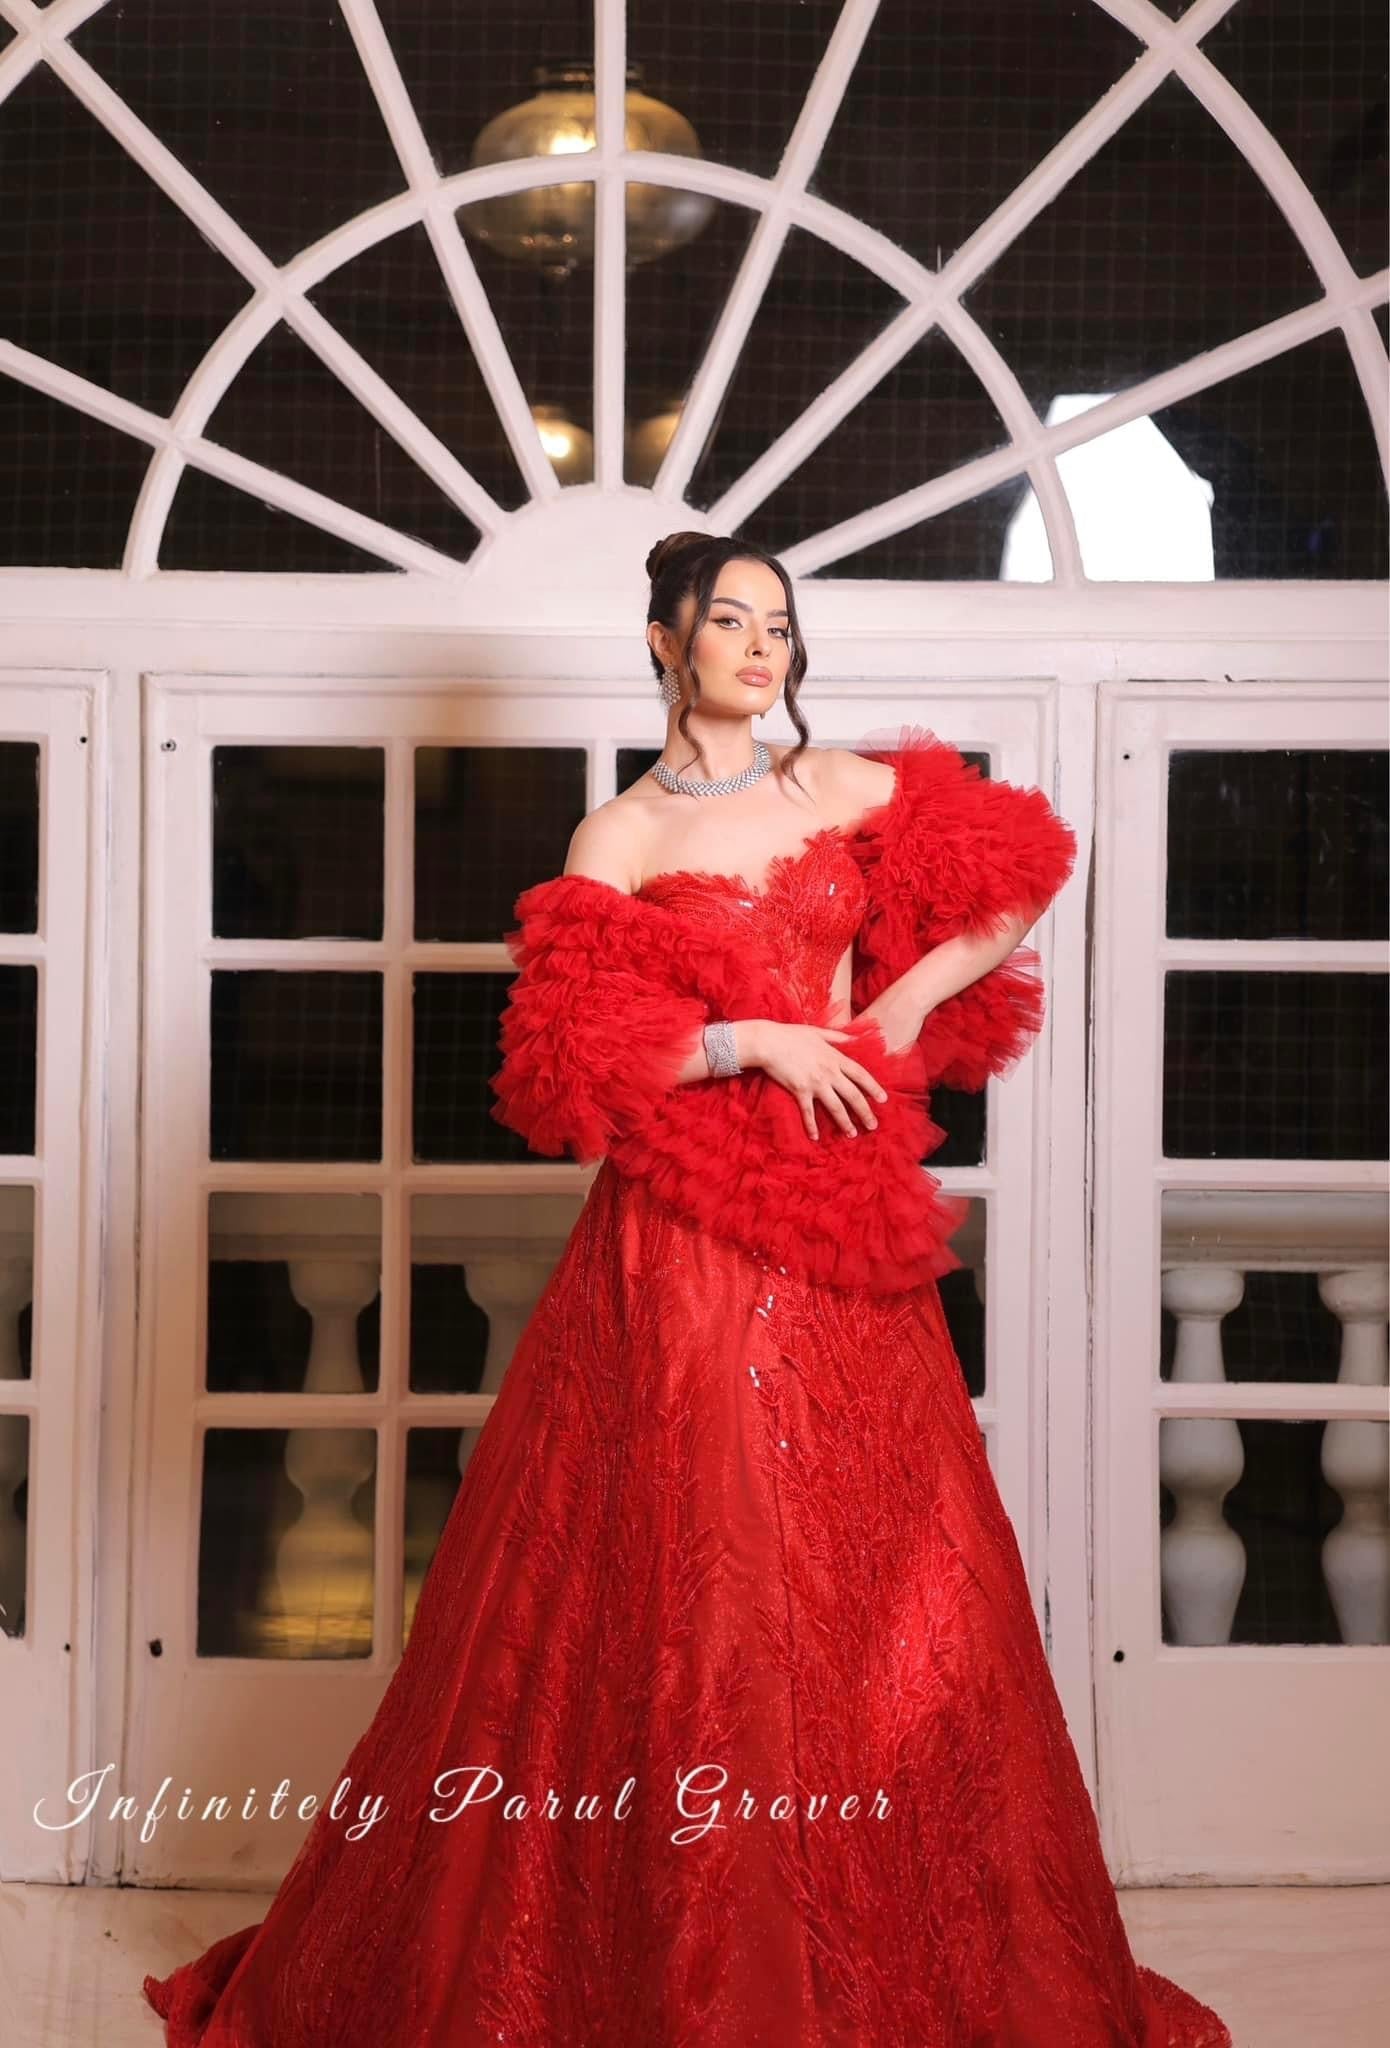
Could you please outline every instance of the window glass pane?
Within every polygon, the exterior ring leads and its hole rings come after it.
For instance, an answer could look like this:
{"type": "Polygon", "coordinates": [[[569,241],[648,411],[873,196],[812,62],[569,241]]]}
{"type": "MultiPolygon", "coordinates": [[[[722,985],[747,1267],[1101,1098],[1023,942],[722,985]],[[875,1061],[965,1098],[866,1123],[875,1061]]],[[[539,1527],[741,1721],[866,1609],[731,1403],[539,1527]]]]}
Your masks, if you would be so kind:
{"type": "Polygon", "coordinates": [[[1020,581],[1049,582],[1053,574],[1052,552],[1026,477],[1019,476],[919,521],[878,541],[852,547],[849,552],[822,565],[818,574],[883,580],[1020,581]]]}
{"type": "Polygon", "coordinates": [[[1177,1644],[1331,1644],[1375,1641],[1373,1607],[1357,1557],[1346,1544],[1350,1521],[1380,1495],[1382,1514],[1389,1430],[1379,1422],[1171,1418],[1160,1421],[1159,1523],[1162,1594],[1162,1641],[1177,1644]],[[1221,1528],[1211,1526],[1213,1490],[1225,1482],[1221,1528]]]}
{"type": "Polygon", "coordinates": [[[29,1416],[0,1411],[0,1631],[11,1637],[22,1637],[31,1623],[27,1610],[27,1524],[30,1423],[29,1416]]]}
{"type": "Polygon", "coordinates": [[[593,62],[593,11],[590,5],[556,7],[553,0],[509,0],[505,8],[490,0],[452,0],[448,7],[418,5],[418,0],[377,0],[377,9],[435,161],[446,176],[469,169],[474,145],[483,129],[500,114],[533,98],[538,91],[538,68],[593,62]]]}
{"type": "MultiPolygon", "coordinates": [[[[662,747],[619,747],[616,751],[616,788],[622,790],[628,788],[649,771],[662,752],[662,747]]],[[[656,684],[653,677],[653,690],[655,695],[656,684]]]]}
{"type": "Polygon", "coordinates": [[[379,1382],[381,1254],[380,1197],[367,1195],[219,1191],[209,1196],[206,1384],[209,1392],[345,1394],[376,1391],[379,1382]]]}
{"type": "Polygon", "coordinates": [[[212,414],[207,431],[209,439],[360,514],[458,561],[467,560],[478,540],[478,529],[353,395],[328,366],[288,326],[281,324],[255,349],[212,414]]]}
{"type": "Polygon", "coordinates": [[[1382,975],[1348,972],[1183,971],[1165,976],[1163,1152],[1169,1158],[1386,1159],[1387,1151],[1387,979],[1382,975]]]}
{"type": "Polygon", "coordinates": [[[917,0],[882,0],[812,182],[813,191],[866,221],[931,268],[938,269],[1128,69],[1140,53],[1133,36],[1097,7],[1050,7],[1023,15],[1009,7],[970,14],[922,7],[917,0]]]}
{"type": "Polygon", "coordinates": [[[512,973],[422,974],[414,976],[414,1057],[413,1156],[416,1161],[516,1162],[537,1160],[519,1135],[499,1124],[488,1112],[494,1099],[486,1083],[502,1064],[498,1032],[512,977],[512,973]]]}
{"type": "Polygon", "coordinates": [[[938,1085],[931,1090],[929,1106],[932,1121],[945,1129],[946,1136],[935,1150],[925,1155],[923,1163],[939,1174],[943,1169],[982,1165],[986,1156],[988,1091],[962,1092],[938,1085]]]}
{"type": "Polygon", "coordinates": [[[371,1429],[213,1429],[204,1438],[198,1570],[197,1654],[202,1657],[329,1658],[370,1656],[372,1647],[376,1438],[371,1429]]]}
{"type": "Polygon", "coordinates": [[[770,177],[776,170],[841,10],[839,0],[761,0],[752,8],[743,0],[707,0],[696,10],[675,0],[641,0],[628,8],[628,62],[640,71],[642,91],[676,108],[694,125],[703,157],[770,177]]]}
{"type": "Polygon", "coordinates": [[[36,1141],[36,1067],[38,982],[37,968],[31,965],[0,964],[0,1154],[33,1155],[36,1141]]]}
{"type": "MultiPolygon", "coordinates": [[[[510,1221],[515,1211],[508,1199],[442,1194],[413,1197],[411,1205],[412,1228],[409,1386],[412,1392],[430,1394],[496,1392],[496,1384],[486,1384],[491,1323],[486,1304],[469,1290],[475,1249],[481,1269],[507,1252],[497,1243],[503,1221],[510,1221]]],[[[485,1297],[489,1292],[484,1271],[479,1292],[485,1297]]]]}
{"type": "Polygon", "coordinates": [[[416,939],[423,941],[497,942],[514,926],[514,902],[523,889],[562,872],[570,838],[585,812],[586,756],[584,748],[512,745],[424,747],[415,750],[416,939]]]}
{"type": "MultiPolygon", "coordinates": [[[[629,233],[640,218],[648,235],[682,240],[664,255],[631,267],[627,279],[625,479],[638,486],[651,486],[679,422],[681,411],[759,217],[749,209],[668,187],[629,185],[629,233]]],[[[792,393],[778,390],[765,359],[756,382],[761,392],[760,427],[765,431],[769,402],[786,405],[792,393]]],[[[757,345],[752,334],[740,355],[736,382],[741,383],[745,405],[757,345]]],[[[774,320],[777,294],[763,300],[761,318],[774,320]]],[[[729,402],[719,407],[720,432],[728,435],[729,402]]],[[[708,503],[711,496],[703,488],[691,502],[708,503]]]]}
{"type": "Polygon", "coordinates": [[[401,573],[393,562],[192,467],[183,469],[160,543],[159,562],[162,569],[187,570],[204,569],[309,573],[401,573]]]}
{"type": "Polygon", "coordinates": [[[17,566],[119,568],[123,560],[131,517],[151,459],[148,446],[15,380],[0,375],[0,438],[7,474],[0,500],[0,561],[17,566]]]}
{"type": "Polygon", "coordinates": [[[989,1206],[984,1198],[972,1198],[965,1218],[950,1240],[951,1248],[963,1266],[942,1276],[938,1283],[941,1302],[951,1339],[972,1400],[993,1392],[991,1373],[987,1372],[985,1307],[987,1276],[986,1245],[989,1206]]]}
{"type": "Polygon", "coordinates": [[[1342,1367],[1345,1326],[1323,1295],[1338,1298],[1329,1284],[1334,1273],[1344,1276],[1355,1264],[1384,1262],[1387,1247],[1384,1197],[1343,1192],[1169,1189],[1162,1194],[1162,1281],[1158,1355],[1161,1380],[1333,1384],[1342,1367]]]}
{"type": "Polygon", "coordinates": [[[40,752],[38,743],[14,740],[0,742],[0,932],[35,933],[38,927],[39,847],[39,786],[40,752]]]}
{"type": "Polygon", "coordinates": [[[408,1642],[421,1590],[455,1499],[467,1453],[478,1432],[438,1427],[416,1427],[406,1432],[406,1453],[403,1560],[404,1587],[402,1648],[408,1642]]]}
{"type": "Polygon", "coordinates": [[[260,9],[184,7],[171,28],[164,0],[122,0],[119,6],[104,6],[75,32],[73,44],[272,259],[280,264],[345,220],[400,191],[405,180],[344,19],[336,8],[299,6],[260,9]],[[171,59],[171,38],[176,38],[177,61],[171,59]]]}
{"type": "Polygon", "coordinates": [[[34,1375],[33,1340],[33,1283],[35,1228],[35,1189],[28,1184],[0,1184],[0,1395],[5,1382],[25,1381],[34,1375]]]}
{"type": "MultiPolygon", "coordinates": [[[[805,534],[839,523],[1006,445],[1010,437],[992,400],[953,342],[935,327],[916,343],[740,529],[776,553],[789,548],[805,534]]],[[[931,537],[941,545],[939,525],[930,537],[922,525],[893,540],[900,563],[917,562],[920,566],[892,570],[882,564],[891,543],[878,543],[879,566],[865,569],[856,566],[867,549],[835,561],[836,576],[933,573],[924,565],[931,537]]],[[[996,553],[987,574],[998,576],[1000,559],[996,553]]]]}
{"type": "MultiPolygon", "coordinates": [[[[1181,80],[1169,76],[1088,160],[967,291],[965,305],[1018,374],[1038,410],[1058,391],[1116,392],[1321,297],[1321,286],[1293,231],[1256,173],[1181,80]]],[[[1077,17],[1077,32],[1089,38],[1102,24],[1101,11],[1093,6],[1077,17]]]]}
{"type": "Polygon", "coordinates": [[[382,1156],[382,982],[379,973],[215,970],[211,977],[211,1156],[216,1159],[375,1160],[382,1156]]]}
{"type": "Polygon", "coordinates": [[[422,1394],[498,1394],[516,1345],[580,1214],[584,1195],[439,1193],[412,1198],[410,1391],[422,1394]]]}
{"type": "MultiPolygon", "coordinates": [[[[712,435],[691,477],[690,501],[704,507],[713,504],[894,319],[905,304],[898,292],[861,264],[800,228],[789,230],[721,403],[712,435]]],[[[842,448],[841,460],[852,459],[842,448]]]]}
{"type": "Polygon", "coordinates": [[[1167,847],[1167,933],[1173,937],[1211,939],[1381,940],[1390,922],[1390,893],[1387,889],[1387,781],[1390,753],[1373,749],[1177,749],[1169,757],[1167,847]]]}
{"type": "Polygon", "coordinates": [[[1070,501],[1085,573],[1095,580],[1202,580],[1238,578],[1384,578],[1387,572],[1387,498],[1363,392],[1340,329],[1335,330],[1062,454],[1058,466],[1070,501]],[[1154,460],[1153,433],[1158,433],[1162,462],[1154,460]]]}
{"type": "Polygon", "coordinates": [[[572,183],[532,188],[506,201],[474,201],[458,209],[457,218],[513,368],[557,477],[565,485],[590,483],[593,478],[593,270],[591,260],[561,279],[542,265],[564,266],[572,242],[593,243],[593,184],[580,179],[572,183]],[[504,252],[517,243],[543,252],[537,261],[504,252]]]}
{"type": "Polygon", "coordinates": [[[1390,260],[1385,169],[1385,109],[1388,13],[1378,0],[1338,0],[1331,7],[1304,0],[1276,7],[1250,5],[1240,0],[1209,29],[1201,47],[1269,129],[1307,183],[1358,274],[1369,275],[1390,260]]]}
{"type": "Polygon", "coordinates": [[[380,939],[383,934],[385,755],[381,747],[222,745],[212,749],[213,885],[213,935],[220,938],[294,939],[327,936],[380,939]]]}
{"type": "MultiPolygon", "coordinates": [[[[8,340],[141,406],[167,416],[206,351],[251,295],[251,286],[48,66],[40,61],[0,105],[0,194],[0,330],[8,340]]],[[[167,48],[146,58],[175,93],[182,83],[181,66],[168,63],[167,48]]],[[[130,7],[104,9],[105,34],[125,39],[130,7]]],[[[177,29],[181,60],[190,35],[196,37],[197,10],[183,9],[177,29]]],[[[131,455],[149,452],[130,442],[131,455]]]]}
{"type": "Polygon", "coordinates": [[[424,227],[417,225],[356,255],[312,288],[307,296],[484,489],[508,510],[517,508],[528,494],[424,227]]]}

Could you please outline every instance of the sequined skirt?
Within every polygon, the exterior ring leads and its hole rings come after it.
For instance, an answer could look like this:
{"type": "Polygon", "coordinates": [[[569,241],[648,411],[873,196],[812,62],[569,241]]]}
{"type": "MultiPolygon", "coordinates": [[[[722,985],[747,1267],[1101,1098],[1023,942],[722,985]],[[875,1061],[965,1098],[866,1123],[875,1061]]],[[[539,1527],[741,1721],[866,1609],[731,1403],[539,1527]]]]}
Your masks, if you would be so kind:
{"type": "Polygon", "coordinates": [[[1048,1667],[1014,1534],[997,1492],[933,1282],[887,1297],[793,1281],[767,1259],[703,1234],[605,1162],[516,1351],[467,1469],[423,1588],[405,1656],[342,1773],[386,1799],[387,1815],[361,1840],[321,1812],[263,1922],[234,1934],[147,1991],[176,2048],[482,2048],[1221,2048],[1231,2039],[1217,2015],[1133,1959],[1048,1667]]]}

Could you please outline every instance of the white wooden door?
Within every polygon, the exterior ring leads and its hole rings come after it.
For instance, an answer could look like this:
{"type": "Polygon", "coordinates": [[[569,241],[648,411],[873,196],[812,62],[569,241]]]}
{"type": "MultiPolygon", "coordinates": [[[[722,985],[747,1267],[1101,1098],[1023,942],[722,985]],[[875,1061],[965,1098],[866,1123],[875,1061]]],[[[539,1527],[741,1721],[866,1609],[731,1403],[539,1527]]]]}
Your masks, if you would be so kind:
{"type": "MultiPolygon", "coordinates": [[[[591,1172],[536,1160],[485,1114],[498,1018],[511,965],[501,941],[520,887],[561,869],[572,825],[655,754],[651,690],[251,678],[164,676],[149,681],[142,1344],[136,1479],[132,1713],[121,1782],[142,1794],[126,1821],[121,1868],[134,1881],[258,1885],[278,1878],[302,1836],[301,1798],[328,1798],[400,1655],[418,1587],[514,1343],[578,1212],[591,1172]],[[220,1796],[227,1819],[199,1818],[220,1796]]],[[[1047,1284],[1035,1209],[1045,1189],[1043,1056],[1035,1054],[1006,1083],[938,1110],[954,1149],[930,1168],[975,1206],[956,1243],[967,1264],[943,1289],[989,1453],[1043,1607],[1042,1366],[1047,1284]]],[[[1051,782],[1052,694],[1044,683],[925,701],[919,684],[818,702],[818,743],[853,743],[876,728],[923,721],[1012,781],[1051,782]]]]}
{"type": "Polygon", "coordinates": [[[1109,1856],[1120,1880],[1355,1881],[1390,1876],[1390,1515],[1387,1511],[1385,753],[1383,691],[1350,684],[1235,683],[1118,685],[1102,692],[1095,994],[1095,1604],[1100,1787],[1109,1856]]]}
{"type": "Polygon", "coordinates": [[[0,1173],[0,1878],[71,1882],[89,1847],[85,1793],[67,1794],[86,1762],[92,1720],[93,1628],[92,1568],[100,1374],[97,1269],[101,1221],[93,1198],[101,1152],[100,1090],[87,991],[99,978],[87,951],[94,842],[89,807],[100,728],[98,676],[50,670],[0,673],[0,1173]]]}

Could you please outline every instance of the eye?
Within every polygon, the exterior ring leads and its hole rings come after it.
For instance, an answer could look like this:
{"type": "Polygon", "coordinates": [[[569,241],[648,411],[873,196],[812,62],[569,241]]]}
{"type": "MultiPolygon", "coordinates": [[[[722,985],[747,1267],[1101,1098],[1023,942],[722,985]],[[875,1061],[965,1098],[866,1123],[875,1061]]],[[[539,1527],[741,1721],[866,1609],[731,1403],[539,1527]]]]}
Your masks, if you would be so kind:
{"type": "MultiPolygon", "coordinates": [[[[720,616],[714,622],[718,624],[738,624],[742,623],[739,619],[730,615],[720,616]]],[[[788,628],[776,627],[771,629],[786,640],[790,640],[790,632],[788,628]]]]}

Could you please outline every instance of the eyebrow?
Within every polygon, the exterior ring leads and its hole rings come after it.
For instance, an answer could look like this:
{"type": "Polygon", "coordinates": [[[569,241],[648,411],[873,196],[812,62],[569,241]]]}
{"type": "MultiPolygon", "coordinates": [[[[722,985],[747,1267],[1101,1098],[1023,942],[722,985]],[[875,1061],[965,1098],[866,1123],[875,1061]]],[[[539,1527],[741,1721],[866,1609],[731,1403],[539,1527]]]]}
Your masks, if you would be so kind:
{"type": "MultiPolygon", "coordinates": [[[[716,597],[711,600],[712,603],[724,603],[748,611],[752,611],[753,607],[740,600],[724,597],[716,597]]],[[[788,618],[786,609],[780,608],[767,615],[773,619],[777,617],[788,618]]]]}

